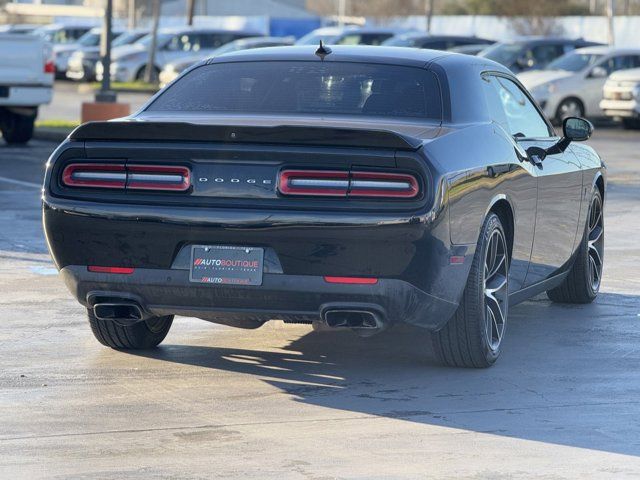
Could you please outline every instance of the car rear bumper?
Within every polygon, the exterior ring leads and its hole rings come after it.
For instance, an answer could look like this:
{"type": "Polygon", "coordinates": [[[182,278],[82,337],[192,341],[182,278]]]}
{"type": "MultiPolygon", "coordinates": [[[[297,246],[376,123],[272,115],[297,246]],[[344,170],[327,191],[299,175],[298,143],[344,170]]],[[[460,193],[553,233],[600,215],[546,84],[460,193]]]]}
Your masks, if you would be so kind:
{"type": "Polygon", "coordinates": [[[377,312],[386,324],[407,323],[433,330],[441,328],[456,310],[458,304],[429,294],[402,280],[394,279],[380,279],[374,284],[336,284],[326,282],[323,277],[298,275],[265,274],[261,286],[228,286],[194,283],[189,280],[189,271],[177,269],[137,269],[126,275],[90,272],[86,266],[71,265],[63,268],[60,272],[68,288],[81,304],[89,308],[99,299],[128,299],[138,304],[150,315],[175,315],[191,316],[214,322],[250,328],[257,326],[270,319],[280,319],[294,322],[320,320],[324,311],[335,309],[357,309],[377,312]]]}
{"type": "Polygon", "coordinates": [[[47,85],[37,86],[22,85],[20,86],[9,86],[8,92],[8,96],[4,97],[0,97],[0,106],[35,106],[43,104],[47,104],[51,101],[52,95],[52,87],[47,85]]]}
{"type": "Polygon", "coordinates": [[[615,117],[640,117],[640,103],[636,100],[617,100],[603,99],[600,103],[600,107],[604,112],[606,116],[615,117]]]}

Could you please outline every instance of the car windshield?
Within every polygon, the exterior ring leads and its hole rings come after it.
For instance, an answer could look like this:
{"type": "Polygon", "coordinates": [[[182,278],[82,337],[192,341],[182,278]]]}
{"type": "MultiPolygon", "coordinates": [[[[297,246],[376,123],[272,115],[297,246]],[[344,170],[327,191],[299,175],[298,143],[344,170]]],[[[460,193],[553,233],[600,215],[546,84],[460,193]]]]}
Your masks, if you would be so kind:
{"type": "Polygon", "coordinates": [[[171,111],[290,115],[336,115],[433,119],[440,120],[442,109],[440,93],[437,81],[432,73],[421,68],[374,64],[339,62],[302,61],[265,61],[261,62],[244,62],[204,65],[193,70],[167,89],[148,106],[147,111],[171,111]]]}
{"type": "MultiPolygon", "coordinates": [[[[166,44],[174,35],[167,33],[159,33],[157,36],[157,44],[158,48],[159,48],[166,44]]],[[[139,40],[136,43],[141,45],[148,48],[151,43],[152,39],[152,34],[147,34],[139,40]]]]}
{"type": "Polygon", "coordinates": [[[101,36],[100,32],[93,31],[89,31],[83,35],[78,39],[78,44],[85,47],[90,47],[99,45],[101,36]]]}
{"type": "Polygon", "coordinates": [[[144,34],[137,32],[127,32],[120,35],[112,42],[112,46],[114,47],[131,44],[135,42],[141,38],[144,34]]]}
{"type": "Polygon", "coordinates": [[[503,43],[487,48],[480,53],[480,56],[485,57],[507,66],[515,62],[525,49],[522,43],[503,43]]]}
{"type": "Polygon", "coordinates": [[[548,70],[562,70],[572,72],[579,72],[595,64],[603,55],[572,52],[560,57],[549,64],[546,68],[548,70]]]}

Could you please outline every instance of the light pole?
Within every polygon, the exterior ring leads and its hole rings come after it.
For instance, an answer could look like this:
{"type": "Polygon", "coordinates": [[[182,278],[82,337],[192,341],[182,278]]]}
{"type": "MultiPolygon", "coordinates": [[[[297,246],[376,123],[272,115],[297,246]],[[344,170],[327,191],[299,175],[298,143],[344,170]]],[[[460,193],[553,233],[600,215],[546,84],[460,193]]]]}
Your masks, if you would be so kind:
{"type": "Polygon", "coordinates": [[[106,5],[104,18],[101,35],[100,53],[103,70],[102,80],[100,90],[95,95],[95,101],[113,103],[116,101],[116,94],[111,89],[110,66],[111,68],[111,44],[113,37],[112,30],[113,0],[106,0],[106,5]]]}

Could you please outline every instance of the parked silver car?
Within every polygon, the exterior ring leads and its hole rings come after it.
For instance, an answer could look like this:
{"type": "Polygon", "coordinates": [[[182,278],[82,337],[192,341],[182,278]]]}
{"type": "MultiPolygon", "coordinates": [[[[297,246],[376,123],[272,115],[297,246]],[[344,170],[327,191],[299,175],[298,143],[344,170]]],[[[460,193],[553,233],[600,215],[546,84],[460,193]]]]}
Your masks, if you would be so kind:
{"type": "Polygon", "coordinates": [[[561,123],[565,118],[575,116],[600,117],[605,116],[599,105],[602,98],[602,90],[608,76],[615,71],[640,67],[640,49],[628,49],[608,47],[586,47],[564,55],[548,65],[546,69],[537,71],[523,72],[517,76],[528,89],[549,118],[561,123]]]}
{"type": "MultiPolygon", "coordinates": [[[[215,49],[234,40],[259,35],[254,32],[232,31],[215,29],[182,27],[161,30],[157,36],[157,46],[154,69],[157,76],[167,63],[180,59],[197,55],[204,57],[211,55],[215,49]]],[[[151,35],[147,35],[135,44],[114,48],[112,52],[111,75],[113,80],[123,82],[139,80],[143,79],[148,59],[148,50],[152,40],[151,35]]],[[[97,80],[102,80],[103,67],[100,61],[96,65],[96,76],[97,80]]]]}
{"type": "MultiPolygon", "coordinates": [[[[250,37],[233,41],[220,47],[213,52],[211,56],[217,56],[225,53],[242,50],[268,47],[292,45],[294,40],[292,37],[250,37]]],[[[182,71],[206,57],[198,56],[193,56],[168,63],[161,72],[159,78],[161,87],[165,86],[176,78],[182,71]]]]}
{"type": "Polygon", "coordinates": [[[295,45],[318,45],[321,39],[325,44],[346,45],[380,45],[385,41],[397,35],[410,32],[408,30],[388,28],[362,27],[349,26],[345,27],[325,27],[317,29],[300,38],[295,45]]]}
{"type": "Polygon", "coordinates": [[[606,116],[621,119],[625,128],[640,128],[640,68],[624,70],[613,73],[606,82],[603,88],[603,98],[600,103],[600,107],[606,116]]]}
{"type": "Polygon", "coordinates": [[[78,47],[79,40],[92,29],[92,26],[84,24],[54,24],[41,27],[32,32],[41,36],[47,41],[53,44],[55,59],[56,77],[64,77],[67,69],[68,61],[71,55],[78,47]]]}
{"type": "MultiPolygon", "coordinates": [[[[98,28],[91,31],[92,37],[92,42],[87,41],[83,45],[83,40],[89,33],[78,42],[80,46],[70,56],[68,62],[66,77],[73,80],[80,80],[89,81],[95,79],[95,71],[96,65],[100,58],[100,41],[101,29],[98,28]]],[[[112,48],[135,43],[149,33],[145,30],[132,30],[134,31],[123,32],[115,31],[112,43],[112,48]]]]}

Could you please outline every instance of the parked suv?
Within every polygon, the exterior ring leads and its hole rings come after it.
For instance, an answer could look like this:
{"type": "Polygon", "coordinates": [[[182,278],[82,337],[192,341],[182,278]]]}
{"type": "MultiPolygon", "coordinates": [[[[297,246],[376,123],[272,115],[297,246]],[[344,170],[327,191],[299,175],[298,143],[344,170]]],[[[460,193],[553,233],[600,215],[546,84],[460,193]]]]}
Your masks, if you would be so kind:
{"type": "Polygon", "coordinates": [[[606,82],[603,88],[603,99],[600,103],[600,108],[607,117],[621,118],[625,128],[640,128],[640,68],[633,68],[635,69],[624,70],[613,73],[606,82]]]}
{"type": "Polygon", "coordinates": [[[71,55],[78,47],[78,41],[93,28],[89,25],[77,24],[70,24],[66,25],[52,24],[37,29],[33,32],[43,37],[48,42],[52,43],[55,59],[56,76],[60,77],[64,77],[67,69],[67,63],[71,55]]]}
{"type": "Polygon", "coordinates": [[[471,45],[485,45],[485,48],[494,43],[490,40],[469,36],[437,35],[430,35],[420,32],[412,32],[394,36],[383,43],[386,46],[395,46],[421,48],[440,50],[449,50],[456,47],[471,45]]]}
{"type": "Polygon", "coordinates": [[[488,58],[504,65],[516,74],[528,70],[542,69],[557,58],[575,49],[584,47],[602,45],[594,42],[589,42],[582,39],[527,37],[514,41],[497,43],[483,51],[478,55],[488,58]]]}
{"type": "Polygon", "coordinates": [[[608,76],[616,71],[640,67],[640,49],[627,49],[607,47],[591,47],[576,50],[561,57],[548,65],[545,70],[520,73],[517,77],[529,90],[549,118],[561,123],[565,118],[575,116],[601,117],[605,115],[599,105],[602,98],[603,87],[608,76]]]}
{"type": "MultiPolygon", "coordinates": [[[[204,57],[209,56],[217,48],[233,40],[260,35],[254,32],[232,31],[215,29],[193,28],[174,28],[160,31],[157,36],[157,48],[154,68],[157,76],[167,63],[182,58],[197,55],[204,57]]],[[[152,39],[152,35],[147,35],[135,44],[114,48],[112,52],[111,74],[113,80],[123,82],[139,80],[143,78],[148,59],[148,49],[152,39]]],[[[103,67],[100,61],[96,65],[96,76],[97,80],[102,80],[103,67]]]]}

